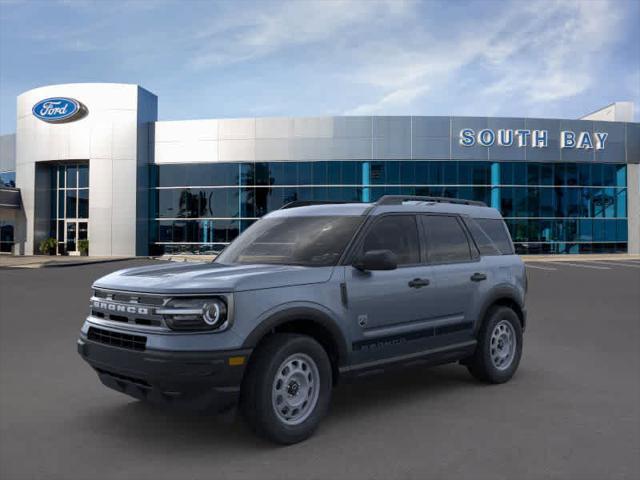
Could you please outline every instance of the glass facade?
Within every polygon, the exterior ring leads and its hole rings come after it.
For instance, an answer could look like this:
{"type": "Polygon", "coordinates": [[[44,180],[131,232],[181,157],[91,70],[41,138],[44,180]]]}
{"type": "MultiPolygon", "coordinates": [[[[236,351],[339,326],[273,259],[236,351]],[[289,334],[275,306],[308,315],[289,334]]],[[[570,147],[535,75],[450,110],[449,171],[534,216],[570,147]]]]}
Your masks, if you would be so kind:
{"type": "Polygon", "coordinates": [[[154,219],[151,226],[152,253],[191,251],[199,254],[218,251],[262,215],[295,200],[372,201],[389,194],[440,196],[480,200],[501,210],[511,232],[518,253],[590,253],[627,252],[626,165],[613,163],[506,162],[437,160],[337,161],[170,164],[153,166],[152,173],[154,219]]]}
{"type": "Polygon", "coordinates": [[[78,251],[78,241],[88,239],[89,197],[89,166],[87,162],[80,162],[71,164],[55,165],[51,167],[51,201],[50,236],[58,241],[58,254],[64,254],[78,251]]]}
{"type": "Polygon", "coordinates": [[[15,176],[15,172],[0,172],[0,187],[8,187],[15,188],[16,184],[15,182],[16,178],[15,176]]]}

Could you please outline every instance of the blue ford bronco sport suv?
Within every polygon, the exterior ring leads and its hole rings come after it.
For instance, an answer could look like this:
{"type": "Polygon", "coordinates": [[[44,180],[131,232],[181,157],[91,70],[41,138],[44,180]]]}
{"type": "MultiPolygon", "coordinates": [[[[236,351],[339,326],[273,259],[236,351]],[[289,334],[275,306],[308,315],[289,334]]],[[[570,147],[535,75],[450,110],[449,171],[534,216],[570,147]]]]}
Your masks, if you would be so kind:
{"type": "Polygon", "coordinates": [[[333,385],[350,376],[420,362],[435,364],[460,362],[480,381],[503,384],[513,376],[519,364],[526,321],[525,296],[527,285],[524,264],[515,252],[507,229],[498,211],[479,202],[433,197],[385,196],[375,203],[288,205],[263,217],[237,238],[211,263],[167,263],[118,271],[95,281],[88,315],[78,339],[78,352],[94,368],[104,385],[142,400],[202,408],[225,408],[239,400],[241,410],[255,432],[283,445],[298,442],[311,435],[328,409],[333,385]]]}

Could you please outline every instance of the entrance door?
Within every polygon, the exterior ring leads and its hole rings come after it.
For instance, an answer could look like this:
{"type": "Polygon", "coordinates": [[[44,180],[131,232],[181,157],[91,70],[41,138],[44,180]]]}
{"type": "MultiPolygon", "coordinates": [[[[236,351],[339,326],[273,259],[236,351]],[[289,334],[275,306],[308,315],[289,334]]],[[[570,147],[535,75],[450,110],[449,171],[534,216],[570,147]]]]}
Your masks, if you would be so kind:
{"type": "Polygon", "coordinates": [[[73,253],[77,252],[77,221],[66,221],[65,239],[66,247],[66,251],[69,253],[73,253]]]}
{"type": "Polygon", "coordinates": [[[65,235],[66,252],[71,254],[79,252],[78,242],[81,240],[88,240],[88,222],[84,221],[66,220],[65,235]]]}

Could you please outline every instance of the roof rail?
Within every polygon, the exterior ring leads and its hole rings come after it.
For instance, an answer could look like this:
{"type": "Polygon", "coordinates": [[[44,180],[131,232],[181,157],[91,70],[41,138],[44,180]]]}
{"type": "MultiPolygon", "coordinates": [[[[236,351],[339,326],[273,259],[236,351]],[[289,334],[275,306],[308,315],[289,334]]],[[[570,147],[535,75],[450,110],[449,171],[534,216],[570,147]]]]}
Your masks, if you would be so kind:
{"type": "Polygon", "coordinates": [[[385,195],[375,202],[375,205],[398,205],[408,201],[417,201],[439,203],[446,203],[468,205],[487,207],[486,203],[479,201],[461,199],[446,197],[422,196],[385,195]]]}
{"type": "Polygon", "coordinates": [[[284,205],[279,209],[285,209],[296,208],[300,207],[317,205],[336,204],[343,204],[349,202],[339,201],[334,201],[326,200],[328,201],[320,200],[295,200],[284,205]]]}

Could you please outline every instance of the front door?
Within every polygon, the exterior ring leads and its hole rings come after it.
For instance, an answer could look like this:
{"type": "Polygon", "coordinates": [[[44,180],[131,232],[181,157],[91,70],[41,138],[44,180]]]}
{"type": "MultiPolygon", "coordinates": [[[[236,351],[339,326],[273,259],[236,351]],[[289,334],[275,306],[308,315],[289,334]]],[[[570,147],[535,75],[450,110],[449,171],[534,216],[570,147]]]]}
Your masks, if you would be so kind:
{"type": "Polygon", "coordinates": [[[414,215],[400,215],[395,214],[379,217],[365,233],[356,257],[367,251],[374,250],[389,250],[396,254],[398,261],[398,268],[390,271],[361,271],[352,266],[345,267],[345,278],[348,301],[349,322],[355,363],[399,355],[406,350],[407,332],[416,330],[429,314],[428,289],[429,267],[423,264],[416,218],[414,215]]]}
{"type": "Polygon", "coordinates": [[[66,221],[65,237],[66,249],[67,253],[75,253],[77,250],[77,221],[66,221]]]}
{"type": "Polygon", "coordinates": [[[88,239],[88,221],[66,220],[65,223],[65,238],[66,252],[70,254],[75,254],[79,253],[79,241],[88,239]]]}

